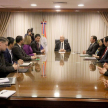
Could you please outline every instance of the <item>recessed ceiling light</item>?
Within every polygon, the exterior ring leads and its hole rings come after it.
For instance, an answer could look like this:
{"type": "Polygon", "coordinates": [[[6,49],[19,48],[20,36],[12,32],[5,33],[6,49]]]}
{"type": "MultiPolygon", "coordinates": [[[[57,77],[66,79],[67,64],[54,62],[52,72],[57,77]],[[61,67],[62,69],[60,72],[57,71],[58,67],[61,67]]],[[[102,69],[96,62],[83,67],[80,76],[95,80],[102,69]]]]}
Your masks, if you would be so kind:
{"type": "Polygon", "coordinates": [[[84,6],[84,4],[80,4],[77,6],[84,6]]]}
{"type": "Polygon", "coordinates": [[[31,6],[38,6],[35,4],[31,4],[31,6]]]}
{"type": "Polygon", "coordinates": [[[60,6],[58,5],[56,5],[55,8],[60,8],[60,6]]]}

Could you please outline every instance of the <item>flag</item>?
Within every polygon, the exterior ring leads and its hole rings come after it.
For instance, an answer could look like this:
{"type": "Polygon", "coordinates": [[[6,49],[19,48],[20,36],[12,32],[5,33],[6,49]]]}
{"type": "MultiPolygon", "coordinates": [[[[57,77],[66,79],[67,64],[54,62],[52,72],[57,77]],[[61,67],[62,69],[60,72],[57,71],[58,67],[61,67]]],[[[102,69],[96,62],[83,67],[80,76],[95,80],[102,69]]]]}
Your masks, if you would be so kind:
{"type": "Polygon", "coordinates": [[[45,26],[46,25],[46,21],[42,21],[44,22],[41,22],[42,26],[42,31],[41,44],[43,48],[44,48],[46,53],[48,52],[47,39],[45,26]]]}

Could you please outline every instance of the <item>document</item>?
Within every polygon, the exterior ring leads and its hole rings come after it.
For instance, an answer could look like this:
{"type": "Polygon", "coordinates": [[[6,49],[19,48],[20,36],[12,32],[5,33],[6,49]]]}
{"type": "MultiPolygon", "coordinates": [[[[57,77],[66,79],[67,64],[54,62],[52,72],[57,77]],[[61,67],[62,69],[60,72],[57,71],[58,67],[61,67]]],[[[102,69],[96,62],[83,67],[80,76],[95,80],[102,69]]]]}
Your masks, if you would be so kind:
{"type": "Polygon", "coordinates": [[[91,57],[91,55],[87,54],[80,54],[80,57],[91,57]]]}
{"type": "Polygon", "coordinates": [[[85,57],[84,60],[96,60],[96,58],[94,57],[85,57]]]}
{"type": "Polygon", "coordinates": [[[0,83],[10,82],[9,81],[9,79],[7,78],[0,78],[0,83]]]}
{"type": "Polygon", "coordinates": [[[24,63],[20,65],[21,67],[28,66],[30,65],[30,61],[29,63],[24,63]]]}
{"type": "Polygon", "coordinates": [[[14,94],[16,91],[8,90],[3,90],[1,91],[0,92],[0,98],[7,98],[14,94]]]}

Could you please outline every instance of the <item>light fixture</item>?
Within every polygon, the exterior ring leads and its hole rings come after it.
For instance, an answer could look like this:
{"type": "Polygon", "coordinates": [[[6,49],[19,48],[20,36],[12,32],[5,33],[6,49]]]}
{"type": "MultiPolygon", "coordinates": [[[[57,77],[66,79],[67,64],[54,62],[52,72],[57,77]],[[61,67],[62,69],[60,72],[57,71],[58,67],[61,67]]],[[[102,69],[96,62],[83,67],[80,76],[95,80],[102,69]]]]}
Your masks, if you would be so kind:
{"type": "Polygon", "coordinates": [[[31,6],[38,6],[35,4],[31,4],[31,6]]]}
{"type": "Polygon", "coordinates": [[[79,7],[80,5],[80,7],[85,5],[83,4],[78,4],[79,7]]]}
{"type": "Polygon", "coordinates": [[[58,5],[56,5],[55,8],[60,8],[60,6],[58,5]]]}

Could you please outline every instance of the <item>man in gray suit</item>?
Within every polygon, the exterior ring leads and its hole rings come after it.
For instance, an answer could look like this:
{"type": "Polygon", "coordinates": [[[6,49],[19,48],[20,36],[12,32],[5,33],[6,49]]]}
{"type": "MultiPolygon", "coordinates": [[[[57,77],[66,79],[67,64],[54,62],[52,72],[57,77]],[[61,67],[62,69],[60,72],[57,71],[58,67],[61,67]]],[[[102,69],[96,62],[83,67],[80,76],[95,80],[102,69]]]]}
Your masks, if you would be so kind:
{"type": "Polygon", "coordinates": [[[89,54],[90,55],[95,54],[95,53],[99,46],[97,42],[97,37],[95,36],[91,36],[90,41],[91,43],[88,49],[89,50],[83,51],[83,54],[89,54]]]}
{"type": "Polygon", "coordinates": [[[56,43],[55,48],[54,52],[55,51],[66,52],[70,52],[71,50],[69,43],[64,41],[64,36],[60,36],[60,41],[56,43]]]}

